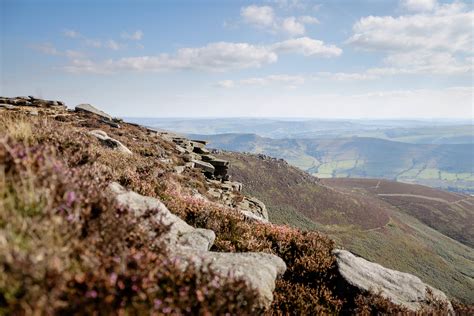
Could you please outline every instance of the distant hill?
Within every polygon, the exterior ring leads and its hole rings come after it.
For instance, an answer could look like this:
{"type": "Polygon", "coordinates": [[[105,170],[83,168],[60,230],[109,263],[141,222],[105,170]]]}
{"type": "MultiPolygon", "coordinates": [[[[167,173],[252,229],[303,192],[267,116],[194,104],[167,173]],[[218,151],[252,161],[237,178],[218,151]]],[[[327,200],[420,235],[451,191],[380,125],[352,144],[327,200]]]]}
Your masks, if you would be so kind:
{"type": "Polygon", "coordinates": [[[340,245],[363,257],[391,268],[415,274],[428,283],[442,289],[453,296],[472,303],[474,296],[474,250],[469,246],[473,241],[469,226],[474,212],[472,205],[474,199],[466,195],[456,194],[409,184],[400,184],[388,181],[381,181],[379,188],[381,194],[398,194],[398,200],[393,201],[387,196],[380,196],[372,192],[371,186],[377,187],[378,180],[360,180],[356,182],[338,182],[346,179],[318,180],[302,171],[289,165],[284,161],[263,156],[223,152],[221,157],[231,161],[230,172],[235,180],[240,181],[244,184],[244,193],[255,196],[263,201],[268,207],[270,220],[275,223],[289,225],[309,230],[317,230],[327,233],[340,245]],[[419,205],[412,203],[412,195],[417,195],[416,199],[424,199],[427,210],[423,211],[419,205]],[[466,236],[457,236],[452,232],[456,227],[467,232],[466,236]],[[429,222],[435,218],[444,219],[437,226],[429,222]],[[443,201],[455,203],[451,206],[443,201]],[[443,233],[450,234],[452,238],[448,237],[443,233]]]}
{"type": "Polygon", "coordinates": [[[208,135],[230,133],[240,134],[245,133],[252,133],[257,135],[276,139],[289,138],[299,139],[304,138],[327,138],[366,137],[411,143],[428,144],[472,144],[474,140],[474,126],[472,120],[445,121],[441,120],[360,120],[298,119],[268,118],[172,118],[165,119],[155,118],[130,118],[129,120],[144,125],[166,129],[185,134],[203,134],[208,135]]]}
{"type": "Polygon", "coordinates": [[[368,178],[382,178],[420,184],[447,189],[474,193],[474,144],[414,144],[390,141],[374,138],[359,137],[328,139],[276,139],[261,137],[254,134],[220,134],[216,135],[192,135],[209,141],[211,147],[235,151],[267,154],[274,157],[282,158],[294,165],[320,178],[336,178],[345,177],[368,178]]]}

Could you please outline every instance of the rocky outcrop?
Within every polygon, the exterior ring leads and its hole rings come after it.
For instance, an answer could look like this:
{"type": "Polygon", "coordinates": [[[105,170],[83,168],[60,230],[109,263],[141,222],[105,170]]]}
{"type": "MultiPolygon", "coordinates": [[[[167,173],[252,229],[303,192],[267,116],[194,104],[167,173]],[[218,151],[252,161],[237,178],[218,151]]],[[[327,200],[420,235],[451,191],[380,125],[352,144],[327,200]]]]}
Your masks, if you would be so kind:
{"type": "MultiPolygon", "coordinates": [[[[21,97],[14,97],[10,98],[6,97],[0,97],[0,103],[4,105],[17,106],[25,106],[42,107],[46,108],[55,107],[60,107],[64,108],[65,106],[64,102],[60,101],[51,100],[47,100],[36,98],[32,96],[25,97],[19,96],[21,97]]],[[[8,107],[4,106],[2,106],[6,108],[8,107]]]]}
{"type": "Polygon", "coordinates": [[[194,159],[191,162],[194,164],[195,168],[198,168],[204,171],[205,174],[211,178],[214,173],[215,169],[214,166],[207,162],[202,161],[194,159]]]}
{"type": "Polygon", "coordinates": [[[100,130],[93,130],[89,132],[88,133],[88,134],[94,136],[105,146],[123,153],[126,154],[132,154],[132,152],[124,145],[119,141],[115,139],[108,136],[104,131],[100,130]]]}
{"type": "Polygon", "coordinates": [[[228,175],[229,162],[215,157],[211,155],[209,150],[205,146],[208,142],[199,140],[190,140],[180,136],[170,134],[170,138],[176,145],[176,149],[186,161],[193,162],[196,168],[202,169],[208,179],[216,179],[224,181],[231,179],[228,175]]]}
{"type": "Polygon", "coordinates": [[[240,193],[242,189],[242,184],[237,182],[231,181],[228,172],[230,163],[226,160],[220,159],[210,154],[210,150],[204,147],[208,142],[199,140],[190,140],[176,134],[159,131],[160,135],[174,142],[176,147],[176,150],[187,163],[183,166],[176,166],[175,171],[180,174],[187,168],[197,168],[201,170],[207,178],[208,183],[211,184],[208,194],[226,206],[237,209],[249,219],[255,220],[263,222],[268,222],[268,213],[264,204],[256,198],[243,197],[240,193]]]}
{"type": "Polygon", "coordinates": [[[285,272],[286,266],[282,259],[274,255],[263,253],[219,253],[209,251],[215,239],[215,235],[213,231],[205,229],[197,229],[192,227],[175,215],[170,212],[162,202],[155,198],[147,197],[125,189],[117,183],[110,183],[108,190],[120,205],[129,209],[135,214],[143,231],[148,235],[149,239],[156,243],[164,243],[168,248],[170,257],[178,260],[183,267],[193,264],[204,269],[210,267],[223,278],[236,277],[245,280],[249,286],[255,289],[258,294],[258,301],[261,307],[268,308],[273,300],[273,293],[276,278],[285,272]],[[163,235],[157,236],[150,219],[141,216],[147,212],[152,212],[153,220],[169,227],[169,231],[163,235]]]}
{"type": "Polygon", "coordinates": [[[75,111],[78,112],[82,112],[91,113],[100,117],[108,121],[112,121],[112,117],[108,114],[100,110],[89,104],[80,104],[75,107],[75,111]]]}
{"type": "Polygon", "coordinates": [[[253,217],[260,220],[264,222],[268,222],[269,221],[268,212],[267,212],[265,204],[256,198],[252,197],[244,197],[244,199],[238,204],[238,208],[245,214],[250,217],[253,217]]]}
{"type": "Polygon", "coordinates": [[[356,256],[348,251],[339,249],[332,251],[336,258],[338,268],[341,275],[348,283],[362,291],[370,291],[374,293],[380,293],[384,297],[392,301],[393,303],[401,305],[412,311],[416,311],[425,306],[432,299],[440,300],[448,305],[449,310],[453,311],[451,304],[446,295],[442,292],[424,283],[417,277],[411,274],[389,269],[377,264],[356,256]]]}

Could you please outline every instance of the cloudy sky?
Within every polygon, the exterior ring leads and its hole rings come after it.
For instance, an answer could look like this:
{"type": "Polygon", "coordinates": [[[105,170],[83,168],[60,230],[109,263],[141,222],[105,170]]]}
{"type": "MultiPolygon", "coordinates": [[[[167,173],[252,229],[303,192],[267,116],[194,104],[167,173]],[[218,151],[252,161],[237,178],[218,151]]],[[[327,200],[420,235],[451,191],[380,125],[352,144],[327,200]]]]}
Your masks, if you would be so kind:
{"type": "Polygon", "coordinates": [[[309,117],[332,118],[473,118],[473,32],[474,14],[472,1],[408,0],[344,0],[184,1],[97,0],[93,1],[0,0],[0,59],[1,77],[0,96],[32,95],[65,101],[70,106],[85,102],[93,104],[115,115],[145,117],[309,117]]]}

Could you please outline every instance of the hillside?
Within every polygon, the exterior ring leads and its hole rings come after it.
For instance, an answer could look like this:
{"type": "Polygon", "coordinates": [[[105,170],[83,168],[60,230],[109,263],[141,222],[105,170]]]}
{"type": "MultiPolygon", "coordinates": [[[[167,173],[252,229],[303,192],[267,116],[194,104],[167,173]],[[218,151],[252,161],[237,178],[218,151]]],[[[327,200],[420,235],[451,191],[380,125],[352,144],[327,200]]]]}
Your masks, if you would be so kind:
{"type": "MultiPolygon", "coordinates": [[[[242,192],[242,184],[229,178],[229,161],[211,155],[204,141],[188,139],[174,134],[127,123],[85,103],[69,110],[62,102],[31,97],[0,98],[0,162],[2,173],[0,185],[0,314],[12,315],[35,314],[61,315],[68,314],[101,314],[105,315],[168,314],[239,315],[407,313],[447,313],[454,310],[468,312],[473,309],[454,300],[450,302],[444,293],[424,283],[416,276],[385,268],[358,257],[343,249],[336,249],[333,241],[319,232],[309,232],[290,227],[269,223],[266,206],[253,196],[242,192]],[[363,283],[358,280],[369,272],[372,278],[363,283]]],[[[386,224],[387,216],[383,214],[374,220],[357,222],[361,229],[374,229],[386,224]]],[[[330,212],[317,219],[333,224],[336,213],[330,212]]],[[[343,207],[351,207],[351,201],[334,192],[343,207]]],[[[307,175],[305,181],[315,181],[307,175]]],[[[363,212],[362,206],[353,211],[363,212]]],[[[355,212],[350,219],[356,221],[355,212]]]]}
{"type": "Polygon", "coordinates": [[[474,163],[473,158],[474,144],[413,144],[389,141],[381,139],[360,137],[325,139],[274,139],[261,137],[253,134],[222,134],[218,135],[199,135],[200,138],[208,140],[211,147],[234,151],[257,153],[261,153],[274,157],[283,158],[293,165],[321,178],[343,177],[362,178],[382,178],[420,184],[447,189],[469,192],[474,191],[474,163]]]}
{"type": "Polygon", "coordinates": [[[328,186],[360,194],[370,193],[396,207],[401,211],[416,218],[428,226],[452,238],[473,248],[474,246],[474,197],[467,195],[438,190],[424,186],[401,183],[392,181],[373,179],[322,179],[321,182],[328,186]]]}
{"type": "MultiPolygon", "coordinates": [[[[474,295],[474,249],[442,234],[443,230],[447,233],[456,226],[468,228],[472,223],[466,222],[474,209],[467,204],[463,207],[464,213],[455,206],[453,214],[453,209],[440,207],[432,212],[443,212],[439,217],[449,216],[453,222],[436,230],[424,223],[425,218],[411,208],[407,208],[402,211],[379,196],[365,191],[336,187],[324,180],[319,181],[296,168],[289,165],[283,161],[266,156],[224,152],[219,156],[231,161],[230,172],[234,178],[244,184],[244,193],[253,195],[262,200],[268,207],[269,218],[272,222],[312,230],[316,229],[327,233],[340,245],[363,257],[395,269],[412,273],[418,276],[426,282],[444,290],[451,295],[472,303],[474,295]]],[[[431,198],[450,199],[461,196],[433,189],[425,188],[431,198]]],[[[427,194],[420,190],[420,186],[405,184],[396,187],[404,194],[427,194]]],[[[462,195],[466,202],[473,199],[462,195]]],[[[464,241],[471,237],[465,236],[459,240],[464,241]]],[[[330,179],[335,182],[340,179],[330,179]]]]}

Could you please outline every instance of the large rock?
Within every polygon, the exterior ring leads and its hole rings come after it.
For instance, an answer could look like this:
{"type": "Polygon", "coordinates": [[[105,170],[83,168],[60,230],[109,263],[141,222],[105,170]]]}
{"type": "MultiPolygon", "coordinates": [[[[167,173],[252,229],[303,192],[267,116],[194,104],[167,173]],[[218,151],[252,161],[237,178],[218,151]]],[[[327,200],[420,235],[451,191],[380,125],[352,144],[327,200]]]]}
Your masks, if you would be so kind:
{"type": "Polygon", "coordinates": [[[261,220],[259,221],[268,222],[269,221],[268,212],[266,208],[265,204],[256,198],[252,197],[244,197],[244,198],[238,205],[239,210],[243,213],[248,217],[253,218],[261,220]]]}
{"type": "Polygon", "coordinates": [[[104,131],[100,130],[94,130],[87,133],[99,139],[102,144],[108,147],[116,150],[126,154],[132,154],[132,152],[124,145],[119,141],[115,139],[108,136],[104,131]]]}
{"type": "MultiPolygon", "coordinates": [[[[132,191],[127,190],[117,183],[113,182],[109,186],[108,190],[115,198],[119,205],[126,207],[134,212],[135,216],[138,218],[149,210],[155,210],[155,219],[164,225],[169,226],[169,232],[161,236],[160,240],[155,240],[155,242],[164,242],[168,245],[174,246],[179,245],[192,247],[197,250],[209,250],[213,243],[216,236],[212,230],[196,229],[189,225],[178,217],[170,212],[162,202],[155,198],[143,196],[132,191]]],[[[148,233],[151,239],[155,239],[156,234],[150,222],[148,221],[142,221],[140,224],[144,231],[148,233]]]]}
{"type": "Polygon", "coordinates": [[[155,242],[164,243],[168,248],[170,258],[176,260],[184,268],[191,264],[204,269],[210,268],[223,278],[236,277],[245,280],[249,286],[257,291],[259,307],[268,308],[273,300],[273,293],[276,278],[284,273],[286,269],[286,265],[282,259],[274,255],[263,253],[221,253],[208,251],[214,242],[215,234],[212,230],[194,228],[170,212],[162,202],[155,198],[147,197],[125,189],[117,183],[110,183],[108,190],[116,200],[118,204],[131,210],[136,216],[140,225],[149,238],[155,242]],[[143,215],[151,210],[155,220],[160,222],[170,227],[169,232],[163,235],[157,236],[149,217],[143,215]]]}
{"type": "Polygon", "coordinates": [[[2,103],[0,103],[0,108],[10,109],[14,109],[16,107],[10,104],[2,103]]]}
{"type": "MultiPolygon", "coordinates": [[[[224,160],[215,158],[214,159],[210,159],[208,162],[214,166],[216,167],[218,166],[222,167],[226,167],[229,166],[229,161],[224,160]]],[[[209,158],[209,155],[208,156],[209,158]]]]}
{"type": "Polygon", "coordinates": [[[194,160],[190,161],[193,162],[196,169],[197,168],[201,169],[205,172],[213,174],[215,170],[215,167],[212,165],[210,163],[198,160],[194,160]]]}
{"type": "Polygon", "coordinates": [[[76,106],[75,109],[77,112],[81,112],[80,111],[94,114],[107,120],[112,120],[112,117],[108,114],[100,110],[89,104],[80,104],[76,106]]]}
{"type": "Polygon", "coordinates": [[[256,290],[258,294],[258,302],[261,308],[268,308],[271,304],[273,300],[273,292],[275,288],[275,280],[286,271],[286,265],[282,259],[277,256],[271,254],[250,252],[242,253],[226,253],[195,251],[184,251],[180,248],[175,254],[185,265],[191,263],[203,267],[209,266],[223,278],[227,278],[231,276],[245,280],[248,285],[256,290]]]}
{"type": "Polygon", "coordinates": [[[405,307],[412,311],[416,311],[425,306],[430,299],[427,295],[428,291],[431,291],[433,297],[446,303],[451,311],[453,311],[451,304],[446,295],[442,292],[424,283],[417,277],[411,274],[389,269],[382,266],[376,263],[370,262],[360,257],[354,255],[348,251],[336,249],[333,253],[336,257],[338,269],[341,275],[348,283],[357,288],[364,291],[370,291],[374,293],[380,293],[384,297],[390,300],[394,303],[405,307]]]}

